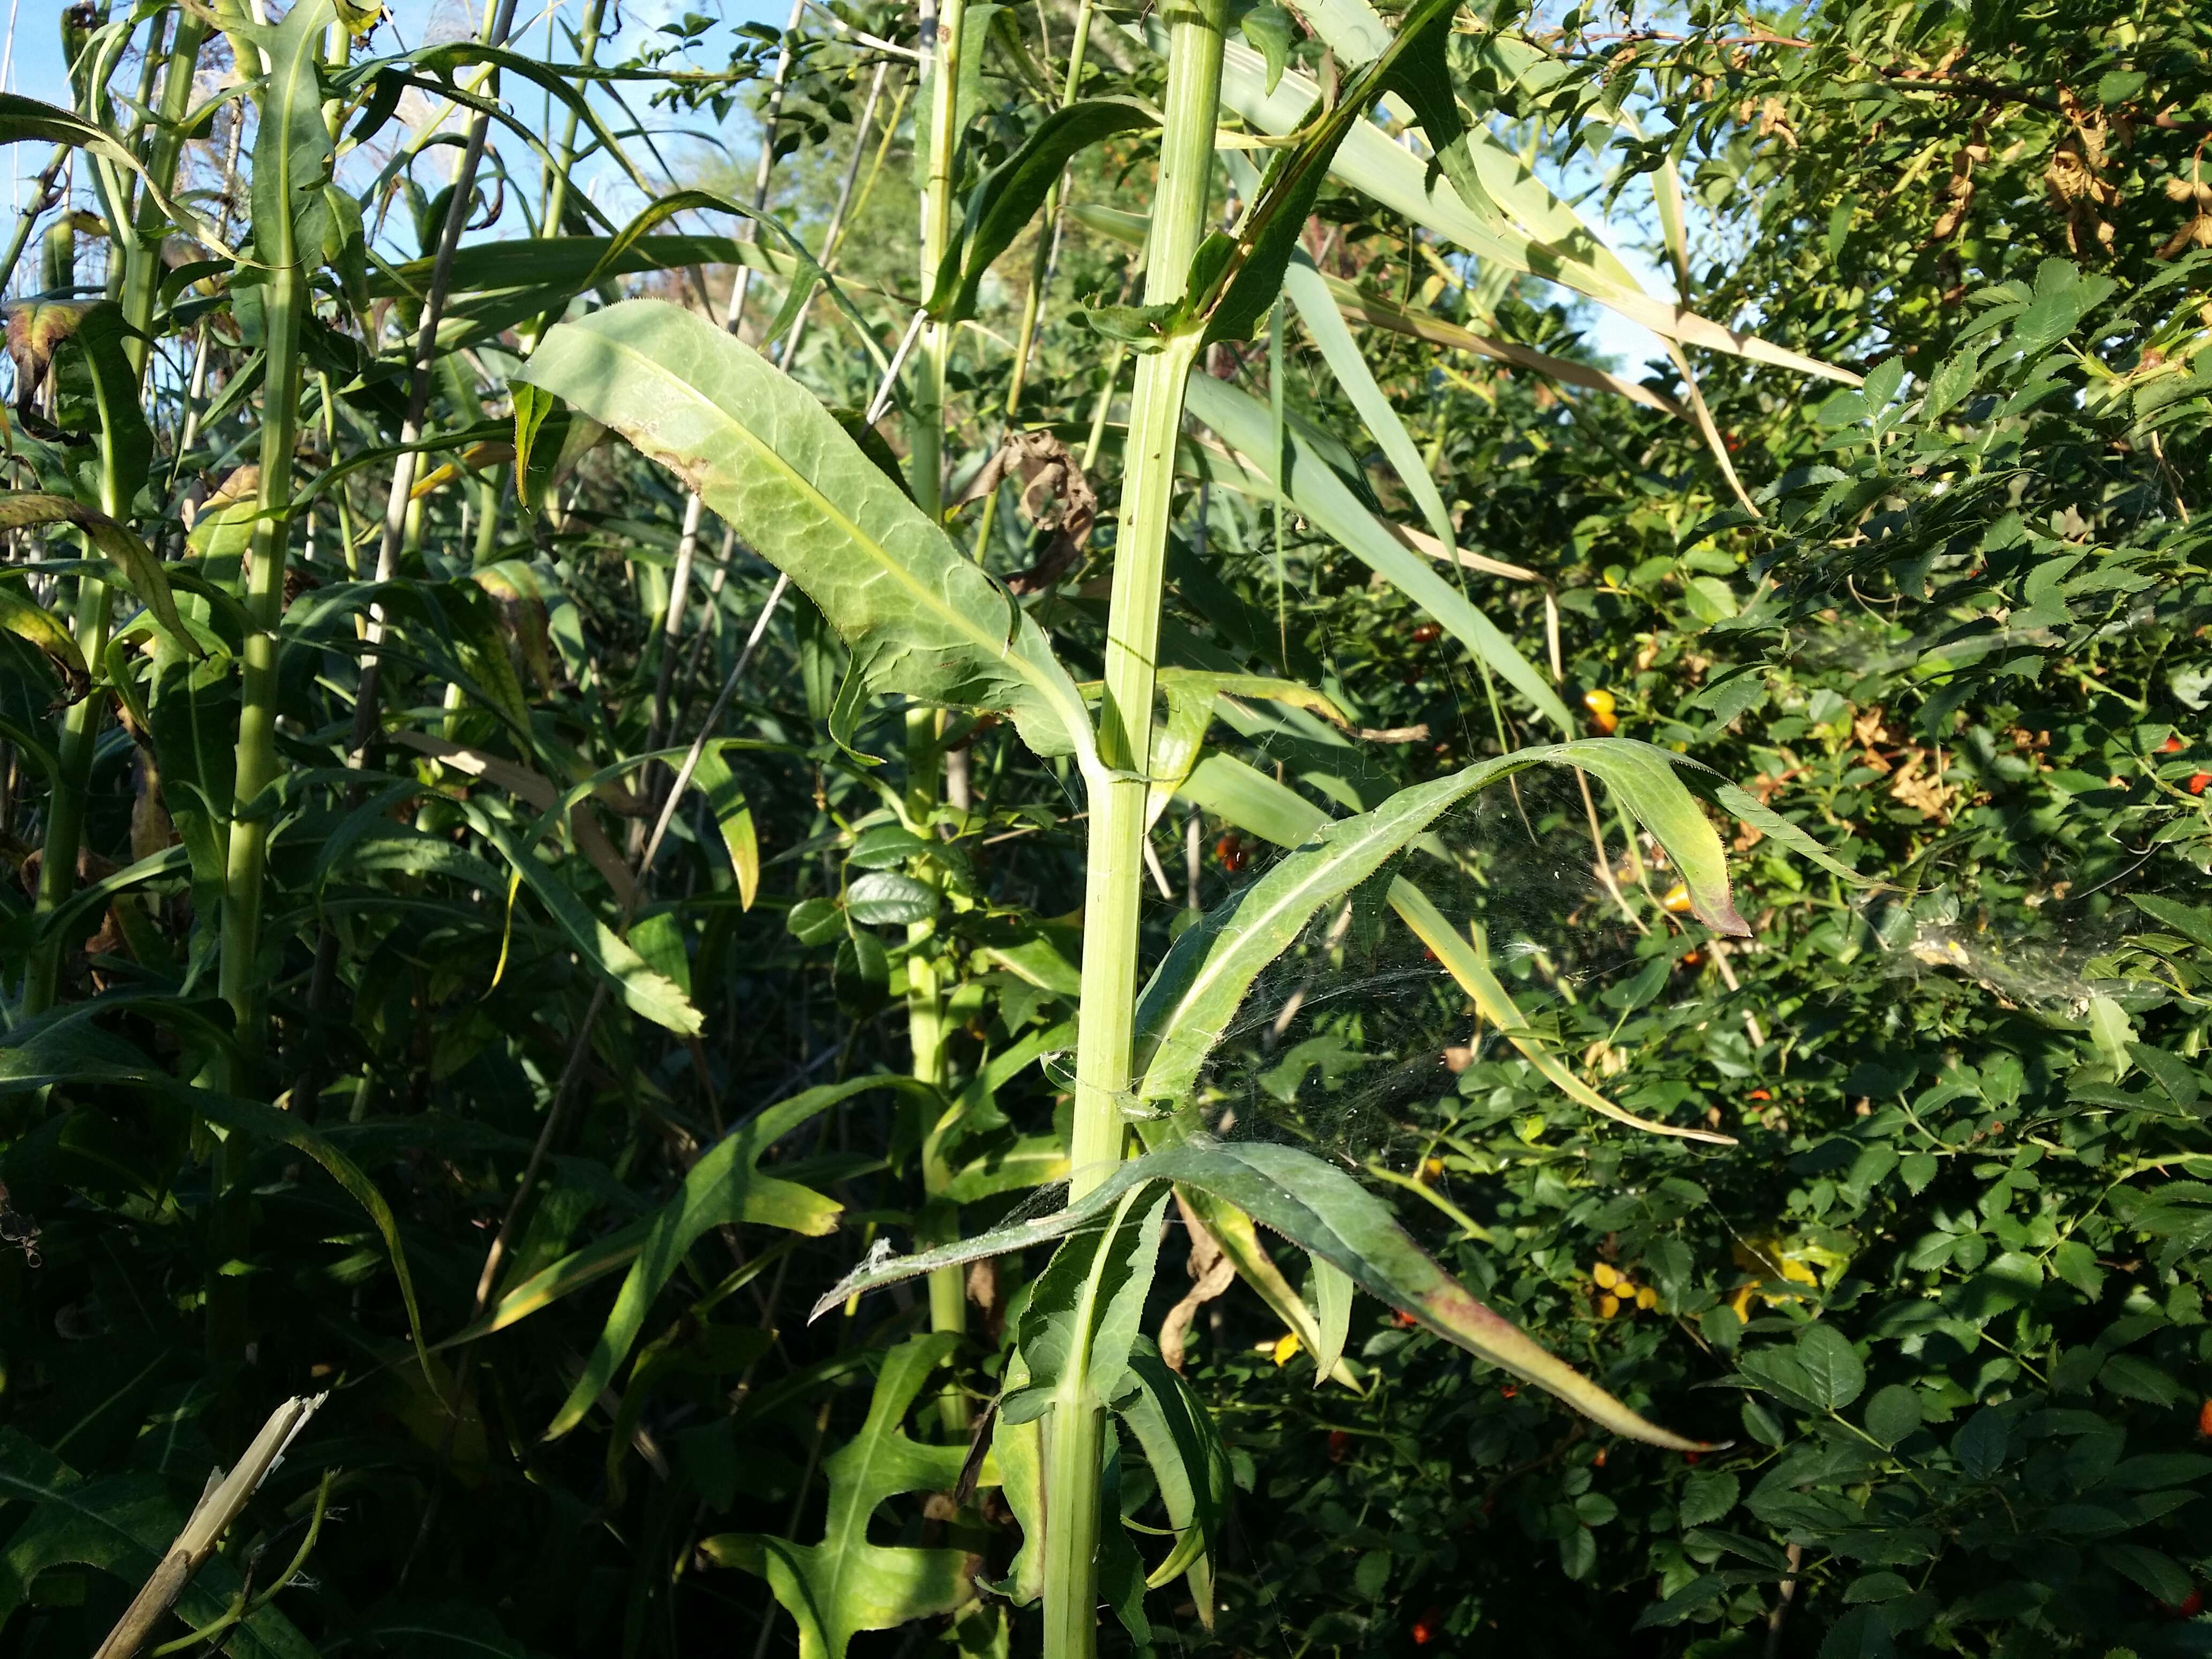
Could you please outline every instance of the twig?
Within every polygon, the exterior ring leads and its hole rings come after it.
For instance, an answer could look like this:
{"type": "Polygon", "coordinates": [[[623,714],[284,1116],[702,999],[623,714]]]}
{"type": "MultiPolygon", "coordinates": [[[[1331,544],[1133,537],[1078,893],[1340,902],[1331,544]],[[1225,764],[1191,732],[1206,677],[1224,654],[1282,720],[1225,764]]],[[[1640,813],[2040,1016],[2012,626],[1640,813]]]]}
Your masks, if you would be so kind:
{"type": "Polygon", "coordinates": [[[265,1479],[278,1467],[289,1445],[327,1396],[321,1394],[311,1399],[295,1396],[276,1407],[228,1476],[216,1470],[175,1540],[96,1652],[93,1659],[131,1659],[216,1547],[222,1536],[265,1479]]]}

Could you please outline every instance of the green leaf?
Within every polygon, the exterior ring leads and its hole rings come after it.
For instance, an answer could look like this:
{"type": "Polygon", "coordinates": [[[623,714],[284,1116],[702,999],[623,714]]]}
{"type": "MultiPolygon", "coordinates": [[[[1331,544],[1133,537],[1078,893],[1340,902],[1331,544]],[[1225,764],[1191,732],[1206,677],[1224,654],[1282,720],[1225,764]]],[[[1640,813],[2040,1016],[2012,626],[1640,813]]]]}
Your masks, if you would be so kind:
{"type": "Polygon", "coordinates": [[[1176,1540],[1174,1547],[1146,1578],[1147,1588],[1159,1588],[1186,1572],[1201,1624],[1213,1627],[1212,1561],[1228,1516],[1231,1477],[1227,1452],[1200,1398],[1186,1380],[1166,1364],[1148,1340],[1140,1340],[1127,1364],[1134,1391],[1116,1403],[1116,1413],[1136,1437],[1156,1480],[1176,1540]]]}
{"type": "Polygon", "coordinates": [[[810,1317],[817,1318],[853,1295],[926,1273],[1049,1241],[1098,1224],[1148,1182],[1168,1180],[1218,1199],[1345,1273],[1358,1285],[1476,1356],[1548,1391],[1613,1431],[1652,1444],[1683,1450],[1711,1449],[1660,1429],[1556,1358],[1477,1299],[1434,1261],[1403,1229],[1387,1206],[1340,1170],[1299,1148],[1264,1143],[1227,1145],[1201,1133],[1127,1162],[1091,1193],[1058,1212],[1013,1223],[937,1250],[859,1267],[817,1302],[810,1317]]]}
{"type": "Polygon", "coordinates": [[[615,990],[630,1011],[684,1037],[696,1035],[702,1028],[702,1016],[678,986],[654,970],[611,929],[606,927],[561,878],[555,866],[542,861],[506,827],[472,808],[471,816],[477,825],[548,911],[582,960],[615,990]]]}
{"type": "Polygon", "coordinates": [[[1319,528],[1423,608],[1480,659],[1513,686],[1565,737],[1573,737],[1577,726],[1550,684],[1497,627],[1432,565],[1395,537],[1327,462],[1298,422],[1291,421],[1285,428],[1288,457],[1278,457],[1272,416],[1264,404],[1206,374],[1193,374],[1187,385],[1188,410],[1284,494],[1284,499],[1319,528]],[[1285,459],[1290,471],[1287,489],[1284,484],[1285,459]]]}
{"type": "Polygon", "coordinates": [[[1034,622],[872,464],[816,399],[722,329],[664,301],[628,301],[554,329],[518,377],[560,396],[677,471],[751,547],[792,575],[853,649],[852,676],[840,701],[849,735],[854,697],[878,691],[1007,713],[1037,753],[1091,756],[1091,731],[1080,694],[1034,622]]]}
{"type": "Polygon", "coordinates": [[[1626,739],[1601,738],[1516,751],[1398,793],[1372,811],[1329,823],[1237,896],[1233,914],[1179,937],[1144,992],[1137,1012],[1140,1100],[1189,1099],[1203,1061],[1232,1021],[1255,978],[1291,945],[1322,906],[1351,890],[1429,828],[1445,810],[1484,787],[1535,764],[1578,765],[1612,786],[1639,822],[1658,839],[1685,879],[1701,919],[1723,932],[1746,932],[1729,900],[1721,843],[1662,751],[1626,739]]]}
{"type": "Polygon", "coordinates": [[[1012,155],[979,180],[967,203],[964,218],[939,270],[937,285],[927,305],[933,316],[950,324],[974,315],[980,286],[990,266],[1020,235],[1077,153],[1117,134],[1158,125],[1158,112],[1132,98],[1109,97],[1074,101],[1048,113],[1012,155]]]}
{"type": "MultiPolygon", "coordinates": [[[[1192,264],[1188,289],[1191,310],[1206,319],[1206,342],[1247,339],[1270,311],[1282,290],[1284,276],[1338,150],[1353,131],[1369,125],[1366,115],[1387,88],[1404,83],[1404,71],[1425,53],[1440,53],[1456,0],[1413,0],[1385,52],[1328,100],[1314,93],[1292,146],[1278,149],[1236,231],[1233,246],[1225,237],[1202,246],[1192,264]]],[[[1284,79],[1279,64],[1269,69],[1270,89],[1284,79]]],[[[1235,47],[1241,58],[1250,57],[1247,48],[1235,47]]]]}
{"type": "Polygon", "coordinates": [[[1706,1525],[1726,1516],[1736,1506],[1741,1488],[1736,1475],[1722,1471],[1698,1471],[1686,1479],[1678,1506],[1678,1525],[1684,1529],[1706,1525]]]}
{"type": "Polygon", "coordinates": [[[1419,507],[1432,534],[1449,549],[1456,547],[1456,533],[1446,504],[1418,447],[1368,366],[1323,276],[1304,253],[1297,254],[1285,272],[1285,289],[1339,386],[1350,397],[1364,423],[1419,507]]]}
{"type": "Polygon", "coordinates": [[[2136,1583],[2166,1607],[2177,1609],[2188,1599],[2194,1587],[2191,1575],[2170,1557],[2147,1546],[2121,1542],[2099,1545],[2095,1550],[2096,1558],[2104,1565],[2136,1583]]]}
{"type": "Polygon", "coordinates": [[[232,261],[239,257],[200,216],[176,204],[150,176],[135,152],[104,129],[65,109],[14,93],[0,93],[0,146],[29,141],[65,144],[90,152],[135,174],[164,217],[224,259],[232,261]]]}
{"type": "Polygon", "coordinates": [[[1885,1446],[1894,1447],[1918,1430],[1923,1419],[1918,1393],[1905,1384],[1890,1384],[1879,1390],[1869,1401],[1865,1412],[1865,1425],[1868,1432],[1885,1446]]]}
{"type": "Polygon", "coordinates": [[[1284,784],[1231,756],[1215,754],[1206,756],[1184,779],[1177,795],[1204,811],[1279,846],[1291,848],[1303,845],[1331,820],[1326,811],[1284,784]]]}
{"type": "Polygon", "coordinates": [[[915,1548],[873,1544],[867,1540],[870,1519],[883,1504],[905,1492],[948,1491],[960,1477],[968,1448],[917,1444],[904,1432],[903,1419],[932,1372],[951,1358],[961,1340],[954,1332],[913,1338],[888,1352],[860,1434],[823,1462],[830,1494],[822,1541],[810,1545],[758,1534],[720,1534],[700,1541],[699,1553],[718,1565],[736,1567],[763,1578],[799,1629],[801,1659],[843,1659],[852,1636],[951,1612],[971,1594],[969,1582],[975,1558],[959,1547],[915,1548]]]}
{"type": "Polygon", "coordinates": [[[743,908],[750,910],[757,897],[760,878],[760,853],[752,814],[726,756],[728,745],[710,744],[702,750],[692,775],[692,783],[706,799],[730,858],[743,908]]]}
{"type": "MultiPolygon", "coordinates": [[[[1646,294],[1630,271],[1523,163],[1518,154],[1478,124],[1467,131],[1468,160],[1486,198],[1480,207],[1464,202],[1433,161],[1404,148],[1377,124],[1362,119],[1352,124],[1328,161],[1330,176],[1441,237],[1491,262],[1567,286],[1667,338],[1856,385],[1858,376],[1737,331],[1646,294]]],[[[1281,137],[1299,130],[1321,99],[1317,83],[1291,70],[1270,92],[1267,66],[1257,53],[1233,40],[1224,46],[1222,104],[1262,132],[1281,137]]],[[[1149,19],[1145,35],[1157,53],[1164,48],[1166,27],[1149,19]]]]}
{"type": "Polygon", "coordinates": [[[13,582],[0,582],[0,627],[45,654],[59,674],[70,696],[82,696],[89,688],[89,677],[82,654],[73,635],[56,615],[18,592],[13,582]]]}
{"type": "Polygon", "coordinates": [[[1336,1371],[1348,1337],[1350,1313],[1355,1288],[1352,1279],[1323,1257],[1313,1257],[1311,1285],[1318,1340],[1312,1352],[1316,1368],[1315,1382],[1317,1389],[1336,1371]]]}
{"type": "Polygon", "coordinates": [[[688,1171],[680,1191],[647,1222],[635,1260],[582,1371],[543,1437],[557,1439],[578,1425],[611,1382],[635,1341],[653,1302],[700,1236],[716,1227],[744,1224],[767,1225],[817,1237],[835,1231],[842,1206],[810,1188],[763,1174],[757,1165],[761,1156],[793,1130],[845,1099],[876,1087],[934,1092],[907,1078],[872,1076],[812,1089],[762,1111],[708,1150],[688,1171]]]}
{"type": "Polygon", "coordinates": [[[1219,697],[1264,700],[1314,711],[1340,726],[1349,724],[1341,710],[1326,695],[1290,680],[1212,671],[1170,667],[1158,672],[1158,688],[1166,704],[1166,714],[1153,733],[1146,805],[1146,825],[1155,824],[1169,801],[1180,793],[1196,763],[1219,697]]]}
{"type": "Polygon", "coordinates": [[[1506,988],[1490,969],[1478,929],[1471,943],[1412,882],[1401,877],[1389,885],[1390,905],[1473,1000],[1479,1012],[1528,1059],[1540,1074],[1572,1099],[1606,1117],[1650,1133],[1732,1146],[1736,1138],[1705,1130],[1678,1127],[1636,1116],[1618,1107],[1582,1080],[1531,1030],[1506,988]]]}
{"type": "Polygon", "coordinates": [[[854,922],[866,926],[905,925],[927,921],[935,915],[940,900],[937,889],[903,872],[884,870],[865,872],[852,882],[845,895],[848,913],[854,922]]]}
{"type": "Polygon", "coordinates": [[[1011,1423],[1028,1422],[1058,1407],[1073,1410],[1112,1401],[1122,1392],[1125,1373],[1156,1266],[1161,1227],[1168,1195],[1162,1190],[1147,1205],[1146,1188],[1129,1188],[1103,1226],[1079,1231],[1066,1238],[1036,1282],[1020,1322],[1018,1347],[1030,1382],[1001,1401],[1000,1413],[1011,1423]]]}
{"type": "Polygon", "coordinates": [[[2128,895],[2130,902],[2148,916],[2179,933],[2203,950],[2212,952],[2212,911],[2156,895],[2133,893],[2128,895]]]}
{"type": "Polygon", "coordinates": [[[2087,1013],[2088,1027],[2093,1044],[2113,1068],[2116,1076],[2124,1076],[2134,1063],[2130,1051],[2136,1032],[2125,1011],[2110,997],[2100,993],[2091,995],[2087,1013]]]}
{"type": "Polygon", "coordinates": [[[330,214],[325,191],[335,166],[335,148],[325,114],[321,70],[326,32],[336,14],[331,0],[300,0],[274,29],[264,49],[270,67],[259,91],[260,112],[251,173],[251,207],[256,257],[264,265],[319,265],[329,234],[330,214]]]}
{"type": "Polygon", "coordinates": [[[114,562],[123,585],[143,603],[168,637],[185,653],[198,658],[207,654],[180,617],[164,568],[142,540],[125,526],[68,497],[47,494],[27,493],[0,495],[0,528],[19,528],[59,523],[70,523],[83,530],[93,545],[114,562]]]}
{"type": "Polygon", "coordinates": [[[1828,1323],[1816,1322],[1804,1328],[1797,1340],[1797,1356],[1813,1388],[1816,1401],[1826,1410],[1839,1410],[1850,1405],[1863,1392],[1865,1382],[1865,1370],[1849,1340],[1828,1323]]]}
{"type": "MultiPolygon", "coordinates": [[[[136,1471],[89,1482],[14,1427],[0,1427],[0,1504],[12,1502],[29,1506],[0,1553],[0,1626],[5,1626],[32,1596],[40,1575],[57,1566],[88,1565],[122,1583],[114,1605],[155,1575],[185,1521],[159,1474],[136,1471]]],[[[316,1650],[281,1612],[262,1606],[222,1638],[224,1650],[240,1659],[315,1659],[316,1650]]],[[[174,1604],[176,1613],[195,1629],[221,1620],[247,1586],[234,1561],[216,1553],[185,1583],[174,1604]]]]}

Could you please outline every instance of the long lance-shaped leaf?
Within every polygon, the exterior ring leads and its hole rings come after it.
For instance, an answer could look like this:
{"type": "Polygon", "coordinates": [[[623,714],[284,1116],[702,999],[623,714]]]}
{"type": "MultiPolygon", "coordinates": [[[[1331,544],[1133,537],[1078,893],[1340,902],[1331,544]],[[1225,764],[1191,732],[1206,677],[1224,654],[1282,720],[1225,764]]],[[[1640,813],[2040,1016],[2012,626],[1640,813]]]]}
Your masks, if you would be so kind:
{"type": "Polygon", "coordinates": [[[1457,0],[1413,0],[1385,51],[1333,100],[1315,96],[1299,125],[1299,142],[1275,154],[1234,237],[1212,237],[1194,258],[1188,307],[1206,318],[1206,341],[1249,338],[1272,308],[1281,290],[1283,276],[1340,147],[1384,91],[1401,83],[1421,63],[1441,53],[1457,0]]]}
{"type": "Polygon", "coordinates": [[[1457,537],[1446,505],[1418,447],[1369,367],[1319,270],[1301,252],[1285,271],[1285,289],[1338,384],[1351,398],[1362,420],[1420,509],[1431,532],[1449,548],[1455,548],[1457,537]]]}
{"type": "Polygon", "coordinates": [[[1304,517],[1418,604],[1524,697],[1566,738],[1574,736],[1575,723],[1549,682],[1457,587],[1392,534],[1319,453],[1310,437],[1295,422],[1285,426],[1290,473],[1286,482],[1274,440],[1275,426],[1267,407],[1234,387],[1204,374],[1193,374],[1188,385],[1188,411],[1265,476],[1304,517]]]}
{"type": "Polygon", "coordinates": [[[173,224],[227,261],[239,257],[203,219],[171,199],[128,147],[103,128],[69,111],[18,94],[0,92],[0,145],[28,141],[66,144],[89,151],[137,176],[154,205],[173,224]]]}
{"type": "Polygon", "coordinates": [[[493,819],[471,805],[465,809],[476,828],[498,849],[511,868],[545,907],[585,963],[611,986],[633,1012],[683,1036],[695,1036],[702,1026],[702,1016],[676,983],[656,971],[620,937],[599,921],[550,867],[540,862],[532,851],[493,819]]]}
{"type": "Polygon", "coordinates": [[[817,1318],[850,1297],[940,1268],[1007,1253],[1102,1224],[1135,1188],[1163,1180],[1212,1194],[1340,1271],[1361,1288],[1476,1356],[1545,1389],[1614,1433],[1675,1450],[1704,1450],[1708,1447],[1658,1427],[1553,1356],[1478,1299],[1423,1250],[1384,1203],[1340,1170],[1298,1147],[1265,1144],[1225,1144],[1201,1133],[1128,1162],[1082,1199],[1052,1214],[1007,1224],[945,1248],[860,1267],[817,1303],[811,1316],[817,1318]]]}
{"type": "Polygon", "coordinates": [[[82,696],[89,687],[89,673],[76,639],[54,614],[19,592],[13,583],[0,583],[0,629],[11,633],[46,655],[63,680],[65,695],[72,700],[82,696]]]}
{"type": "Polygon", "coordinates": [[[1651,1133],[1728,1146],[1739,1144],[1733,1136],[1698,1129],[1680,1127],[1638,1117],[1616,1106],[1576,1075],[1530,1030],[1505,987],[1495,975],[1481,951],[1446,918],[1423,890],[1401,877],[1391,882],[1388,897],[1392,907],[1474,1002],[1479,1012],[1525,1055],[1539,1073],[1573,1100],[1603,1116],[1651,1133]]]}
{"type": "Polygon", "coordinates": [[[1158,124],[1159,112],[1133,99],[1110,97],[1075,101],[1049,113],[1012,157],[984,176],[970,194],[963,223],[941,265],[927,308],[942,321],[955,322],[973,316],[981,281],[992,264],[1011,246],[1041,206],[1076,154],[1112,136],[1158,124]]]}
{"type": "Polygon", "coordinates": [[[1330,823],[1243,893],[1231,926],[1190,928],[1170,950],[1143,994],[1138,1011],[1139,1099],[1182,1101],[1190,1097],[1204,1060],[1232,1024],[1256,975],[1291,945],[1321,907],[1348,892],[1428,829],[1444,811],[1488,785],[1540,763],[1579,767],[1605,781],[1667,851],[1685,880],[1697,915],[1718,932],[1747,933],[1730,900],[1722,843],[1663,751],[1624,738],[1598,738],[1519,750],[1401,792],[1370,812],[1330,823]]]}
{"type": "Polygon", "coordinates": [[[1091,724],[1080,693],[1033,620],[872,462],[813,396],[714,324],[663,302],[635,300],[556,328],[518,376],[583,410],[677,472],[747,544],[793,577],[854,652],[842,721],[849,731],[856,697],[875,690],[1010,714],[1030,747],[1043,755],[1074,753],[1093,767],[1091,724]]]}
{"type": "MultiPolygon", "coordinates": [[[[1496,213],[1486,216],[1468,206],[1434,163],[1403,148],[1374,123],[1362,121],[1351,128],[1329,163],[1332,176],[1468,252],[1572,289],[1666,337],[1855,386],[1857,375],[1735,330],[1648,295],[1615,255],[1509,149],[1478,126],[1467,134],[1471,162],[1496,213]]],[[[1319,94],[1316,83],[1294,72],[1285,72],[1271,93],[1266,64],[1259,54],[1232,41],[1225,47],[1222,103],[1262,131],[1279,137],[1299,129],[1319,94]]],[[[1155,22],[1145,36],[1158,51],[1165,33],[1155,22]]]]}
{"type": "Polygon", "coordinates": [[[712,1227],[738,1223],[775,1226],[811,1237],[834,1231],[842,1206],[810,1188],[765,1175],[757,1167],[759,1157],[778,1140],[831,1106],[868,1090],[884,1086],[922,1091],[934,1100],[935,1091],[907,1078],[872,1076],[813,1089],[763,1110],[712,1148],[691,1167],[678,1194],[652,1218],[612,1310],[568,1396],[544,1434],[548,1441],[565,1435],[583,1420],[635,1344],[653,1304],[697,1239],[712,1227]]]}
{"type": "MultiPolygon", "coordinates": [[[[1689,411],[1674,398],[1593,366],[1547,354],[1521,344],[1484,336],[1427,312],[1401,306],[1340,277],[1324,276],[1324,282],[1345,317],[1412,337],[1465,351],[1535,373],[1560,383],[1616,395],[1680,418],[1689,419],[1689,411]]],[[[1095,204],[1074,204],[1069,215],[1086,228],[1129,246],[1143,246],[1149,222],[1148,216],[1095,204]]]]}
{"type": "Polygon", "coordinates": [[[0,495],[0,527],[15,528],[65,523],[82,528],[94,545],[112,561],[125,586],[141,600],[171,639],[194,658],[206,654],[179,613],[163,566],[142,540],[125,526],[69,497],[37,493],[0,495]]]}
{"type": "MultiPolygon", "coordinates": [[[[586,235],[550,236],[467,245],[456,251],[449,287],[452,294],[565,289],[572,294],[582,291],[595,271],[604,278],[699,265],[744,264],[756,245],[720,235],[665,233],[638,237],[614,255],[615,237],[586,235]]],[[[426,258],[380,269],[368,281],[370,298],[422,297],[430,284],[435,259],[426,258]]],[[[765,275],[787,276],[798,267],[793,260],[763,246],[757,250],[765,275]]]]}
{"type": "Polygon", "coordinates": [[[1339,277],[1325,278],[1329,290],[1347,319],[1355,319],[1395,333],[1470,353],[1545,376],[1561,384],[1615,395],[1680,418],[1689,418],[1689,412],[1674,398],[1595,367],[1548,354],[1519,343],[1484,336],[1432,315],[1396,305],[1339,277]]]}
{"type": "Polygon", "coordinates": [[[1147,1345],[1130,1358],[1129,1373],[1138,1388],[1117,1409],[1120,1416],[1136,1437],[1152,1470],[1177,1541],[1167,1557],[1146,1577],[1147,1588],[1158,1588],[1187,1571],[1200,1622],[1210,1629],[1213,1623],[1212,1555],[1228,1516],[1233,1474],[1226,1449],[1195,1391],[1147,1345]]]}

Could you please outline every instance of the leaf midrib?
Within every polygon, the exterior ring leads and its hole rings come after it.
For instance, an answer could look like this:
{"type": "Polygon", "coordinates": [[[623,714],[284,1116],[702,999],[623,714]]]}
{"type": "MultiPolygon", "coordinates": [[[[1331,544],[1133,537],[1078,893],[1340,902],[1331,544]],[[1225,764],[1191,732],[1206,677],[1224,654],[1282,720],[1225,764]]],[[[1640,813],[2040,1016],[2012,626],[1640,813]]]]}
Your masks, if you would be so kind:
{"type": "MultiPolygon", "coordinates": [[[[592,334],[634,362],[663,372],[701,408],[718,417],[753,453],[763,458],[799,493],[817,502],[823,514],[863,550],[871,562],[917,600],[919,605],[1001,662],[1012,665],[1022,682],[1066,718],[1053,690],[1013,647],[1013,638],[1000,640],[990,632],[975,627],[959,610],[945,605],[910,575],[902,563],[890,555],[884,542],[844,513],[828,493],[786,460],[775,448],[693,382],[688,374],[659,362],[624,339],[595,329],[592,334]]],[[[956,559],[961,556],[940,531],[945,550],[956,559]]]]}

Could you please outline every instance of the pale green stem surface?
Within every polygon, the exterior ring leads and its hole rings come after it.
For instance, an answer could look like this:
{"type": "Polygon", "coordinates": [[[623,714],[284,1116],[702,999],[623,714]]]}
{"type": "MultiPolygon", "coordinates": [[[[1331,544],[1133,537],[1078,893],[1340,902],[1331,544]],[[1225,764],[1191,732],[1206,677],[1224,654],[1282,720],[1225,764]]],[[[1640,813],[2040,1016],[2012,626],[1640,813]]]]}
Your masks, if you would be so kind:
{"type": "MultiPolygon", "coordinates": [[[[933,37],[925,38],[931,99],[926,115],[928,124],[927,167],[921,204],[919,285],[924,295],[933,291],[949,245],[957,118],[958,85],[964,41],[965,0],[942,0],[933,22],[933,37]]],[[[911,483],[916,502],[936,520],[943,518],[944,401],[953,330],[927,322],[916,347],[920,369],[911,423],[911,483]]],[[[925,922],[908,927],[908,1015],[912,1075],[939,1086],[946,1080],[944,993],[927,952],[933,929],[925,922]]],[[[933,813],[939,797],[942,710],[915,705],[906,714],[906,811],[918,825],[933,813]]],[[[927,1243],[944,1243],[958,1235],[957,1213],[939,1199],[951,1174],[933,1148],[924,1158],[927,1243]]],[[[965,1329],[965,1289],[961,1270],[950,1268],[931,1274],[928,1284],[933,1331],[965,1329]]],[[[939,1397],[940,1419],[948,1435],[966,1433],[969,1419],[964,1397],[951,1389],[939,1397]]]]}
{"type": "MultiPolygon", "coordinates": [[[[1189,372],[1202,346],[1200,331],[1191,327],[1141,358],[1132,398],[1120,525],[1110,598],[1098,748],[1107,775],[1092,785],[1070,1194],[1078,1198],[1102,1182],[1123,1157],[1127,1130],[1121,1106],[1131,1083],[1147,787],[1165,550],[1175,486],[1175,454],[1189,372]]],[[[1182,299],[1191,258],[1205,233],[1213,173],[1226,0],[1199,0],[1172,13],[1160,173],[1146,253],[1146,303],[1163,305],[1182,299]]],[[[1056,1404],[1048,1419],[1044,1650],[1048,1659],[1090,1659],[1097,1649],[1099,1479],[1106,1431],[1103,1402],[1087,1395],[1056,1404]]]]}

